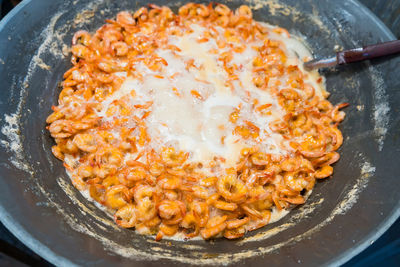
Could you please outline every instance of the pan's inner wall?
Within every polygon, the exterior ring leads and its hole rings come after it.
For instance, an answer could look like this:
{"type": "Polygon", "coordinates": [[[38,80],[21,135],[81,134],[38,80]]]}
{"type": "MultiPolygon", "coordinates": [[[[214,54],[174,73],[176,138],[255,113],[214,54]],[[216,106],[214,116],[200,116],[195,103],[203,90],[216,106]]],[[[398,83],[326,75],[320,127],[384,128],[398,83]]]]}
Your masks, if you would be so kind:
{"type": "MultiPolygon", "coordinates": [[[[81,29],[93,31],[121,10],[133,10],[147,5],[147,1],[102,1],[94,2],[82,0],[64,2],[64,1],[28,1],[0,32],[0,75],[2,95],[0,102],[2,125],[0,198],[4,213],[12,218],[19,227],[52,250],[43,256],[56,255],[77,264],[102,265],[113,263],[129,264],[131,260],[158,265],[158,261],[200,264],[237,264],[245,260],[255,264],[267,261],[271,264],[282,265],[298,263],[317,265],[334,261],[345,256],[351,248],[359,246],[379,228],[384,220],[393,215],[400,198],[396,173],[399,169],[394,160],[400,154],[395,148],[398,144],[399,119],[389,116],[389,111],[396,114],[399,97],[395,69],[400,60],[381,61],[353,65],[325,72],[331,103],[350,102],[350,107],[346,109],[347,116],[341,127],[346,141],[340,150],[341,160],[336,164],[334,177],[318,183],[307,203],[280,221],[250,234],[241,241],[216,240],[211,242],[197,241],[180,242],[164,240],[158,243],[151,237],[138,235],[133,231],[116,227],[110,218],[85,199],[72,187],[61,163],[52,156],[50,151],[53,141],[45,129],[45,119],[51,111],[50,107],[57,101],[63,74],[70,66],[67,48],[74,32],[81,29]]],[[[252,6],[255,19],[287,28],[292,33],[302,36],[317,57],[331,56],[335,49],[351,48],[390,39],[391,35],[355,1],[239,1],[221,1],[233,9],[244,3],[252,6]]],[[[154,4],[171,6],[175,11],[184,1],[155,1],[154,4]]]]}

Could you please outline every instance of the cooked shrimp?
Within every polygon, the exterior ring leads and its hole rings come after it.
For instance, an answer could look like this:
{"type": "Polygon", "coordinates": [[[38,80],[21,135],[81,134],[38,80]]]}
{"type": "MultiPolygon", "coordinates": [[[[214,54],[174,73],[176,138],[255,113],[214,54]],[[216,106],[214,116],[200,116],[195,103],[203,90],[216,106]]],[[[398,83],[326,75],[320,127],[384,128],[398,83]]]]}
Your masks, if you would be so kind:
{"type": "Polygon", "coordinates": [[[244,227],[237,227],[239,228],[229,229],[225,230],[224,233],[224,237],[228,239],[236,239],[244,236],[245,232],[246,231],[244,227]]]}
{"type": "Polygon", "coordinates": [[[119,211],[117,211],[114,215],[114,219],[117,224],[122,227],[127,228],[131,228],[135,226],[136,222],[136,210],[134,205],[132,204],[128,204],[117,210],[119,211]]]}
{"type": "Polygon", "coordinates": [[[189,3],[180,7],[177,15],[169,7],[150,4],[135,11],[122,11],[92,33],[80,30],[74,34],[70,49],[72,66],[64,73],[57,104],[51,107],[51,114],[46,118],[47,128],[55,142],[52,151],[55,157],[62,160],[73,185],[80,190],[88,190],[91,198],[114,213],[115,223],[124,228],[134,228],[140,234],[154,234],[157,241],[181,232],[188,238],[200,236],[206,239],[217,237],[236,239],[269,223],[272,210],[288,209],[305,202],[305,192],[310,192],[318,180],[333,175],[333,165],[340,157],[336,151],[343,143],[343,136],[338,126],[345,116],[342,110],[348,103],[333,105],[327,98],[329,94],[323,88],[324,79],[316,73],[312,75],[301,67],[303,58],[294,57],[294,50],[284,44],[291,39],[289,32],[283,28],[266,26],[253,20],[252,10],[247,4],[231,10],[227,5],[189,3]],[[197,53],[187,54],[189,49],[194,47],[197,53]]]}
{"type": "Polygon", "coordinates": [[[248,223],[250,219],[248,218],[250,217],[246,217],[242,219],[236,219],[227,221],[227,229],[233,229],[238,228],[248,223]]]}
{"type": "Polygon", "coordinates": [[[122,185],[115,185],[107,189],[106,194],[106,200],[105,198],[106,205],[113,209],[117,209],[122,207],[127,204],[127,200],[129,197],[129,193],[128,188],[122,185]]]}
{"type": "Polygon", "coordinates": [[[215,226],[206,228],[205,228],[199,232],[204,239],[208,239],[217,235],[220,233],[222,233],[226,227],[226,223],[222,223],[215,226]]]}
{"type": "Polygon", "coordinates": [[[119,56],[123,56],[127,55],[129,49],[128,45],[124,42],[115,42],[111,44],[111,48],[115,54],[115,55],[119,56]]]}
{"type": "Polygon", "coordinates": [[[134,26],[136,23],[135,19],[134,18],[130,12],[124,11],[118,13],[116,19],[117,23],[124,27],[134,26]]]}
{"type": "Polygon", "coordinates": [[[163,200],[158,207],[159,215],[163,220],[164,223],[169,225],[173,224],[177,224],[181,222],[186,212],[186,208],[184,204],[183,203],[179,201],[163,200]]]}
{"type": "Polygon", "coordinates": [[[218,191],[226,200],[234,202],[239,202],[243,200],[246,196],[247,192],[247,190],[243,183],[238,179],[232,175],[226,175],[224,176],[219,178],[217,185],[218,191]]]}
{"type": "Polygon", "coordinates": [[[97,144],[94,136],[90,134],[78,134],[74,137],[73,141],[76,146],[81,150],[85,152],[95,152],[97,149],[97,144]]]}
{"type": "Polygon", "coordinates": [[[157,178],[159,184],[161,188],[166,189],[172,190],[180,187],[182,183],[181,179],[178,177],[166,174],[163,175],[157,178]]]}
{"type": "Polygon", "coordinates": [[[53,138],[66,138],[72,136],[74,132],[74,130],[72,126],[72,122],[68,120],[57,120],[53,122],[52,122],[49,127],[49,130],[53,138]]]}

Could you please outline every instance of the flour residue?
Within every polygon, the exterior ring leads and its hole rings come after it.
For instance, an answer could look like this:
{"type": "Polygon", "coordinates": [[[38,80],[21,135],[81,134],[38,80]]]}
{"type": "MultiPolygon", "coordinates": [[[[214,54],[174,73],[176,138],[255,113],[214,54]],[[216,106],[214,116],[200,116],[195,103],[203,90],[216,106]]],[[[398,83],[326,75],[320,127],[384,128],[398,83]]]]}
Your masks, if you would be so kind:
{"type": "MultiPolygon", "coordinates": [[[[50,51],[49,50],[54,52],[54,42],[53,38],[60,37],[54,30],[55,24],[62,14],[60,13],[54,15],[49,24],[39,36],[39,40],[43,40],[41,45],[33,56],[31,61],[28,67],[27,74],[22,83],[21,89],[10,89],[13,91],[19,91],[18,104],[15,113],[7,114],[4,115],[4,119],[5,123],[1,130],[6,139],[0,140],[2,146],[6,148],[12,154],[11,159],[11,163],[17,168],[27,172],[32,173],[31,167],[29,165],[26,161],[23,149],[20,125],[21,125],[22,105],[24,104],[30,79],[35,71],[37,71],[38,67],[49,70],[50,66],[45,63],[40,57],[44,52],[50,51]]],[[[16,83],[12,86],[16,86],[20,83],[16,83]]]]}
{"type": "Polygon", "coordinates": [[[367,177],[372,176],[375,172],[376,168],[373,166],[367,161],[365,161],[361,166],[361,176],[363,177],[367,177]]]}
{"type": "Polygon", "coordinates": [[[374,130],[378,146],[379,151],[382,151],[384,144],[384,142],[389,125],[389,115],[390,109],[388,101],[388,97],[386,93],[386,87],[384,82],[382,78],[382,74],[377,71],[376,69],[369,65],[369,69],[371,78],[375,86],[373,93],[372,91],[374,104],[373,109],[374,130]]]}
{"type": "Polygon", "coordinates": [[[37,57],[34,58],[34,59],[39,67],[46,70],[51,70],[51,67],[45,63],[44,62],[41,58],[37,57]]]}
{"type": "Polygon", "coordinates": [[[22,148],[20,145],[19,137],[20,138],[18,125],[19,127],[19,120],[18,116],[15,115],[17,114],[10,114],[12,115],[5,114],[4,119],[6,124],[2,127],[1,132],[10,139],[6,140],[1,140],[1,142],[6,148],[19,153],[19,154],[22,153],[22,148]]]}
{"type": "MultiPolygon", "coordinates": [[[[294,21],[299,20],[303,14],[298,10],[294,7],[288,6],[278,0],[244,0],[245,4],[249,5],[253,10],[258,10],[262,8],[267,7],[272,16],[276,15],[291,16],[294,21]]],[[[324,31],[327,35],[331,32],[322,21],[318,13],[314,8],[313,14],[308,16],[308,20],[309,19],[316,25],[317,25],[320,31],[324,31]]]]}
{"type": "MultiPolygon", "coordinates": [[[[11,91],[19,92],[17,110],[13,113],[5,114],[3,119],[5,123],[0,132],[6,137],[0,140],[0,144],[12,154],[10,162],[18,169],[31,173],[33,173],[32,169],[26,161],[22,143],[22,137],[20,134],[21,130],[20,130],[22,110],[27,94],[27,89],[29,86],[29,82],[35,72],[40,68],[46,70],[51,70],[51,66],[43,60],[42,55],[50,52],[55,57],[61,59],[66,57],[66,51],[63,39],[71,26],[66,24],[56,30],[56,23],[65,12],[57,12],[51,19],[48,24],[40,34],[37,39],[40,44],[28,66],[27,73],[23,81],[18,83],[17,81],[12,85],[15,87],[21,84],[20,88],[12,88],[11,91]]],[[[88,6],[93,7],[93,3],[88,6]]]]}
{"type": "MultiPolygon", "coordinates": [[[[5,136],[5,139],[1,139],[0,143],[7,151],[11,153],[10,161],[16,168],[32,174],[31,168],[25,159],[24,154],[20,132],[20,116],[17,112],[12,114],[4,114],[4,124],[1,129],[1,133],[5,136]]],[[[20,105],[18,105],[18,110],[20,110],[20,105]]]]}
{"type": "MultiPolygon", "coordinates": [[[[89,218],[89,216],[94,218],[95,222],[99,222],[104,225],[108,227],[110,227],[118,231],[122,230],[116,226],[114,220],[113,222],[112,217],[111,215],[109,219],[108,216],[103,216],[101,217],[97,215],[96,214],[93,210],[89,208],[77,198],[77,191],[70,183],[65,181],[63,178],[59,177],[57,179],[58,186],[59,185],[68,196],[75,205],[79,206],[80,210],[81,213],[89,218]]],[[[111,230],[108,228],[103,227],[105,226],[99,226],[101,225],[97,223],[95,224],[104,230],[111,230]]],[[[92,201],[94,200],[90,199],[88,199],[92,201]]],[[[108,214],[107,212],[104,213],[108,214]]]]}
{"type": "Polygon", "coordinates": [[[59,19],[63,13],[56,13],[50,21],[46,28],[40,33],[38,40],[43,40],[36,53],[33,57],[29,65],[27,75],[24,81],[28,81],[31,77],[33,73],[32,72],[37,70],[37,66],[43,69],[47,70],[51,70],[51,66],[48,65],[41,57],[42,54],[46,52],[51,51],[54,56],[61,57],[58,55],[62,55],[58,50],[57,42],[54,42],[54,37],[60,40],[63,36],[60,31],[54,31],[56,23],[59,19]]]}
{"type": "Polygon", "coordinates": [[[259,241],[264,240],[270,238],[275,235],[296,225],[300,220],[307,218],[315,211],[315,209],[323,203],[324,199],[322,198],[310,203],[306,202],[306,204],[298,208],[298,212],[289,218],[288,222],[282,224],[252,236],[249,236],[240,241],[237,242],[237,245],[242,245],[251,242],[259,241]]]}
{"type": "Polygon", "coordinates": [[[77,14],[74,20],[74,24],[77,25],[81,24],[85,22],[86,22],[93,17],[94,17],[95,13],[93,10],[86,10],[77,14]]]}
{"type": "Polygon", "coordinates": [[[335,209],[332,214],[333,216],[341,214],[345,214],[346,212],[352,208],[357,201],[362,190],[367,186],[368,182],[368,178],[373,176],[375,172],[376,168],[362,156],[361,160],[365,161],[360,165],[361,172],[360,173],[360,177],[335,209]]]}

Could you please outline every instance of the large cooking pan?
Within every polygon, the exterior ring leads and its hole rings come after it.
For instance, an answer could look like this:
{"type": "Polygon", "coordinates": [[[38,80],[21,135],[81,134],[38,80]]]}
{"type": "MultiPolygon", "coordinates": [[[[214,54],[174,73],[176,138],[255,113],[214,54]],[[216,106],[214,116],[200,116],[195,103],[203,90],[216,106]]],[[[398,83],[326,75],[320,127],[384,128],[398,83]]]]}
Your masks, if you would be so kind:
{"type": "MultiPolygon", "coordinates": [[[[400,213],[400,161],[400,120],[398,111],[400,99],[399,59],[395,58],[347,66],[338,70],[326,71],[327,85],[332,103],[349,102],[347,116],[341,127],[346,141],[340,150],[341,160],[336,164],[334,176],[317,184],[308,202],[280,221],[257,231],[238,241],[217,240],[180,242],[169,240],[155,242],[154,237],[137,235],[134,231],[118,228],[103,212],[87,201],[72,187],[61,163],[51,155],[50,148],[53,142],[45,128],[45,119],[50,112],[50,106],[56,103],[63,72],[71,66],[65,45],[69,45],[73,33],[79,29],[94,30],[121,10],[132,10],[147,4],[147,1],[27,0],[14,9],[0,24],[0,101],[1,123],[0,174],[0,220],[25,244],[52,263],[59,265],[71,264],[105,266],[112,264],[158,266],[162,263],[171,264],[247,264],[255,266],[276,265],[284,266],[302,264],[306,266],[340,264],[348,260],[374,241],[393,223],[400,213]]],[[[222,2],[233,8],[245,3],[253,7],[255,19],[282,26],[305,38],[316,57],[332,54],[335,48],[349,48],[392,39],[392,34],[365,8],[356,1],[318,1],[304,0],[258,1],[231,0],[222,2]]],[[[153,0],[157,4],[176,8],[186,1],[153,0]]]]}

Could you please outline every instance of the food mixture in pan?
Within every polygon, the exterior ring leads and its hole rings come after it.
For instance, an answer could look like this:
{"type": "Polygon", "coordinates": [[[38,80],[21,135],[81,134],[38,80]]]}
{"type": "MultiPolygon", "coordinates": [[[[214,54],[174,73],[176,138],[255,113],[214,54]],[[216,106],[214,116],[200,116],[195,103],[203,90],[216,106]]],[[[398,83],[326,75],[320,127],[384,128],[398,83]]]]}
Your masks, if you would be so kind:
{"type": "Polygon", "coordinates": [[[64,74],[63,88],[59,96],[58,105],[52,107],[54,112],[47,118],[48,128],[56,143],[52,148],[53,154],[62,161],[75,187],[112,212],[116,223],[123,228],[135,228],[139,233],[156,235],[157,241],[167,236],[212,238],[222,236],[231,239],[242,237],[246,232],[258,229],[282,217],[293,207],[304,203],[317,180],[331,176],[333,172],[332,164],[340,158],[336,150],[342,145],[343,137],[337,126],[346,114],[339,110],[347,104],[332,105],[327,99],[328,94],[324,88],[324,79],[316,73],[303,70],[303,61],[311,59],[308,50],[284,29],[253,21],[251,9],[245,5],[233,11],[223,4],[205,5],[189,3],[180,8],[176,15],[169,8],[150,5],[135,12],[120,12],[114,20],[109,20],[94,33],[79,31],[73,37],[71,50],[73,67],[64,74]]]}

